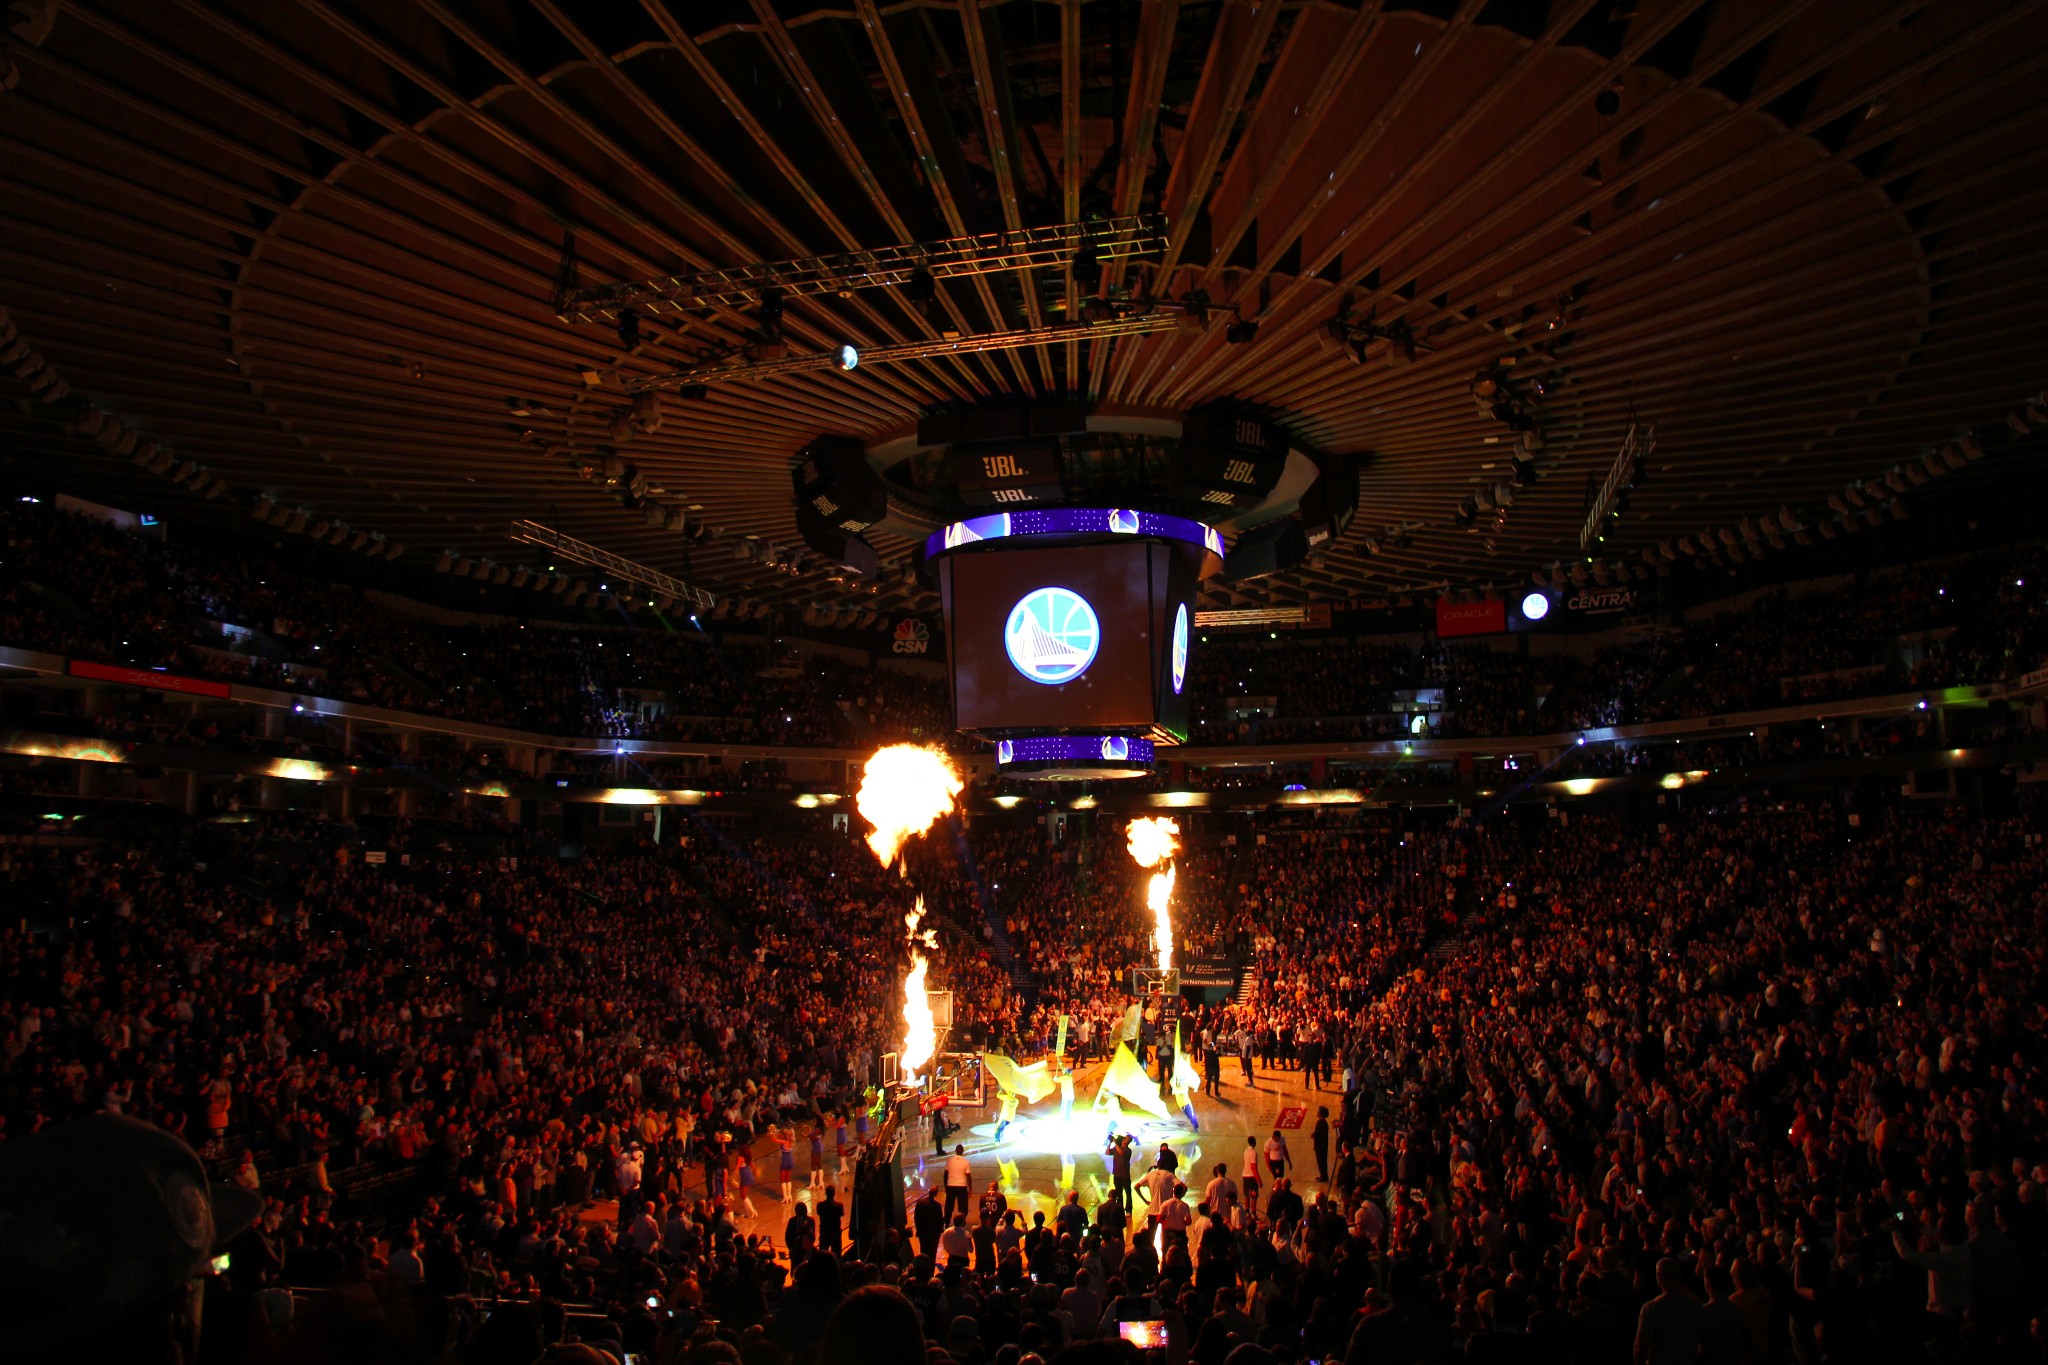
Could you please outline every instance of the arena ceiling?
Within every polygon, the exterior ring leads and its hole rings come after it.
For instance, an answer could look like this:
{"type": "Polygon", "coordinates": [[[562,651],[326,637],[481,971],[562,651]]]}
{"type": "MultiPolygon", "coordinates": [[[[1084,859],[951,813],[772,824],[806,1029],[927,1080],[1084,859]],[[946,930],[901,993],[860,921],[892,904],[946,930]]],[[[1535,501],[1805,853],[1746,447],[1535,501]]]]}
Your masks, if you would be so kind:
{"type": "MultiPolygon", "coordinates": [[[[2048,242],[2041,232],[2048,47],[2042,0],[1362,0],[589,0],[14,0],[0,95],[0,304],[70,396],[53,404],[49,378],[5,379],[0,441],[120,497],[189,519],[246,517],[260,495],[432,561],[443,550],[532,564],[505,527],[530,517],[720,593],[763,602],[886,605],[901,596],[908,540],[886,537],[880,596],[760,561],[791,558],[790,456],[816,434],[899,434],[932,405],[1048,395],[1167,410],[1226,396],[1270,406],[1319,448],[1360,456],[1360,514],[1348,534],[1295,572],[1218,597],[1219,603],[1343,599],[1439,584],[1508,583],[1575,553],[1589,488],[1611,465],[1632,410],[1659,432],[1650,479],[1603,555],[1630,557],[1674,538],[1780,513],[1812,529],[1851,480],[1875,480],[1973,426],[1995,425],[2042,382],[2048,325],[2048,242]],[[586,284],[1136,212],[1163,212],[1171,228],[1164,258],[1108,277],[1152,296],[1199,290],[1260,324],[1249,346],[1209,329],[720,385],[702,402],[668,404],[658,433],[617,433],[625,383],[738,343],[756,320],[742,308],[650,320],[630,353],[610,328],[559,322],[552,304],[564,233],[574,231],[586,284]],[[1474,376],[1509,360],[1547,434],[1539,482],[1461,526],[1460,502],[1505,478],[1512,434],[1472,398],[1474,376]],[[191,495],[75,432],[87,403],[201,466],[191,495]],[[1415,360],[1324,344],[1337,313],[1415,335],[1415,360]],[[605,489],[603,453],[640,469],[664,524],[605,489]]],[[[1076,301],[1070,265],[942,282],[936,309],[893,287],[790,300],[786,331],[794,349],[876,344],[1063,320],[1076,301]]]]}

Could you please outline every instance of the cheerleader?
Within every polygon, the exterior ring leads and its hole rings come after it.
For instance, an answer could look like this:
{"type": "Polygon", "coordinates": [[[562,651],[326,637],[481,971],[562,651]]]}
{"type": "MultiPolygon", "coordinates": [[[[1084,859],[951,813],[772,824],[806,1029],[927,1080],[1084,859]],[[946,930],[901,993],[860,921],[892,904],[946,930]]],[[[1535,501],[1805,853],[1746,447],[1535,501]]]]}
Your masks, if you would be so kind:
{"type": "Polygon", "coordinates": [[[736,1152],[737,1178],[740,1201],[740,1212],[751,1221],[759,1217],[749,1195],[756,1182],[756,1173],[748,1151],[742,1148],[736,1152]]]}
{"type": "Polygon", "coordinates": [[[824,1117],[820,1115],[815,1118],[808,1142],[809,1150],[809,1184],[813,1194],[814,1203],[820,1191],[824,1188],[824,1117]]]}
{"type": "Polygon", "coordinates": [[[778,1170],[781,1190],[780,1201],[786,1206],[792,1201],[795,1164],[795,1130],[792,1126],[786,1129],[771,1128],[770,1132],[778,1148],[778,1170]]]}

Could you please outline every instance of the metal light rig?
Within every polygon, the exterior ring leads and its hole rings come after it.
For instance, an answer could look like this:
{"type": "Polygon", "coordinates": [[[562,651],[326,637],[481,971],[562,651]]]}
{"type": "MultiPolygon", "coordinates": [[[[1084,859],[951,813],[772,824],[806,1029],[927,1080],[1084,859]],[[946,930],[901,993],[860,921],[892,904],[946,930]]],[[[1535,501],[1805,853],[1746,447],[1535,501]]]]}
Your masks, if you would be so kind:
{"type": "Polygon", "coordinates": [[[1161,213],[1136,215],[999,232],[681,274],[627,283],[582,287],[577,286],[573,236],[565,239],[563,265],[558,276],[555,309],[561,321],[618,323],[622,313],[634,309],[650,316],[719,307],[735,308],[759,305],[765,291],[779,291],[782,298],[848,294],[857,289],[921,284],[930,281],[1060,265],[1083,252],[1099,264],[1155,254],[1167,246],[1167,219],[1161,213]]]}

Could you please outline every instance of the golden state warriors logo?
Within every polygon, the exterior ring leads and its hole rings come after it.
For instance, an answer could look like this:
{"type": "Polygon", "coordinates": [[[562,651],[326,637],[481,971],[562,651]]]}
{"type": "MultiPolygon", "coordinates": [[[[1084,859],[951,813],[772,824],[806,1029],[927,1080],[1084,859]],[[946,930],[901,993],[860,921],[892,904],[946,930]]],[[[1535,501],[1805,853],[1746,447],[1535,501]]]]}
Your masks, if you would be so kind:
{"type": "Polygon", "coordinates": [[[1067,683],[1085,671],[1092,662],[1100,645],[1100,627],[1095,611],[1079,594],[1062,587],[1043,587],[1028,593],[1015,604],[1005,624],[1005,645],[1012,664],[1027,680],[1052,685],[1067,683]]]}

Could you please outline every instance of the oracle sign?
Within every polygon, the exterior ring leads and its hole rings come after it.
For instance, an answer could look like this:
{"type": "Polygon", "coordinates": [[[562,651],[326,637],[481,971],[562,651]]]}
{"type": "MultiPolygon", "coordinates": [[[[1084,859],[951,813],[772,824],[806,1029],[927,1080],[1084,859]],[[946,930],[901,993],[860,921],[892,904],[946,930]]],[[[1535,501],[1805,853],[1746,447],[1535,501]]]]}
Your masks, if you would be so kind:
{"type": "Polygon", "coordinates": [[[1447,598],[1438,598],[1436,605],[1436,632],[1439,639],[1475,635],[1501,633],[1507,629],[1506,604],[1502,599],[1491,599],[1470,603],[1456,603],[1447,598]]]}

